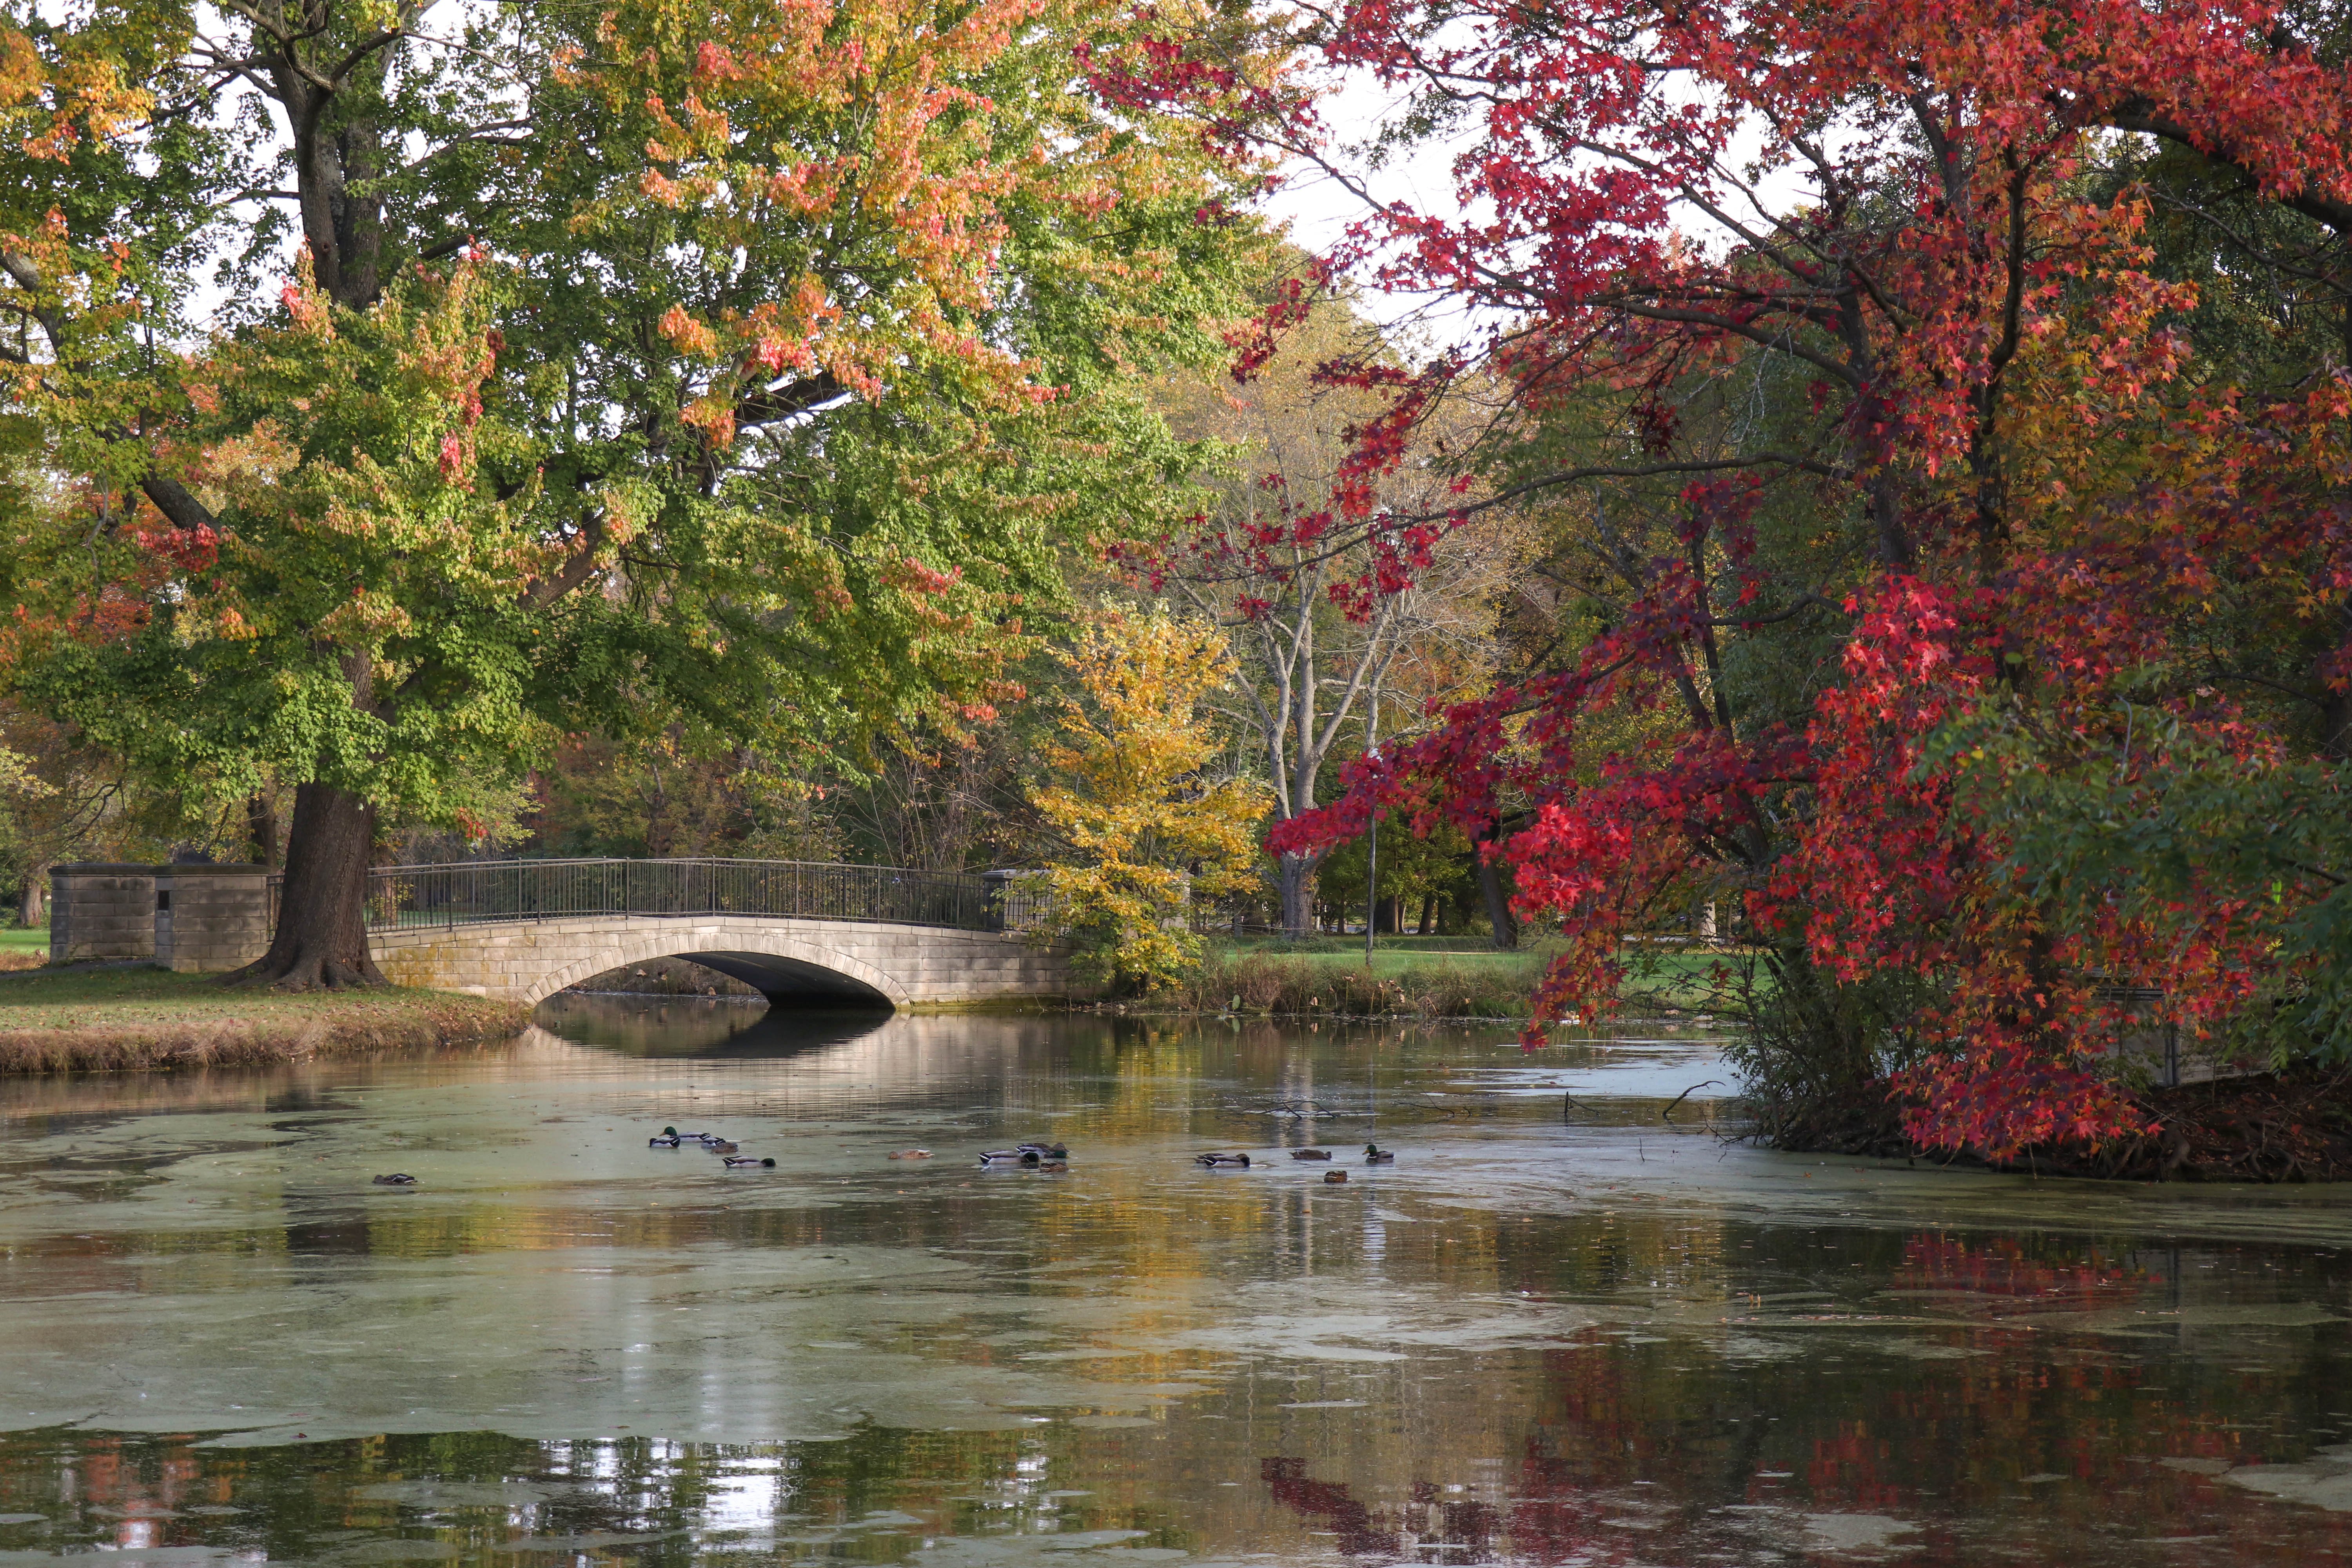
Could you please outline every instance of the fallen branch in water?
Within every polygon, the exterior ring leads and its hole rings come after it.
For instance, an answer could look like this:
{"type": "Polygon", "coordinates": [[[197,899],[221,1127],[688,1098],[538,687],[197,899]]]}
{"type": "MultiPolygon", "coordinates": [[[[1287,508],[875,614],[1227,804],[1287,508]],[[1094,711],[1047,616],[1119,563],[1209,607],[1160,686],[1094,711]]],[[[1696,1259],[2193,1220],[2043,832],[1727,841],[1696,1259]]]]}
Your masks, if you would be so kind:
{"type": "Polygon", "coordinates": [[[1720,1080],[1710,1079],[1689,1087],[1669,1102],[1662,1112],[1662,1121],[1671,1122],[1671,1112],[1685,1099],[1697,1089],[1704,1087],[1719,1086],[1720,1080]]]}

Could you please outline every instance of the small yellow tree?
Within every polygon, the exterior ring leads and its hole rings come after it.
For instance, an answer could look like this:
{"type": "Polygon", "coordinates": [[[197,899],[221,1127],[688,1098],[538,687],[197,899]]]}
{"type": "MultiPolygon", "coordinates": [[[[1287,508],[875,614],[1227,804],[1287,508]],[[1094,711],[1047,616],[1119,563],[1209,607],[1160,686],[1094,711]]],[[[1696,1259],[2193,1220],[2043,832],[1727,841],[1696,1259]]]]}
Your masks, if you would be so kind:
{"type": "Polygon", "coordinates": [[[1196,960],[1200,944],[1184,920],[1191,895],[1215,896],[1251,876],[1257,857],[1256,826],[1267,806],[1267,792],[1256,780],[1210,776],[1218,747],[1206,700],[1232,678],[1233,663],[1214,626],[1160,614],[1112,612],[1084,630],[1075,649],[1060,656],[1076,678],[1076,690],[1064,697],[1060,738],[1042,751],[1048,774],[1030,789],[1030,799],[1051,832],[1041,880],[1049,895],[1047,930],[1074,942],[1081,973],[1124,992],[1150,991],[1171,984],[1196,960]]]}

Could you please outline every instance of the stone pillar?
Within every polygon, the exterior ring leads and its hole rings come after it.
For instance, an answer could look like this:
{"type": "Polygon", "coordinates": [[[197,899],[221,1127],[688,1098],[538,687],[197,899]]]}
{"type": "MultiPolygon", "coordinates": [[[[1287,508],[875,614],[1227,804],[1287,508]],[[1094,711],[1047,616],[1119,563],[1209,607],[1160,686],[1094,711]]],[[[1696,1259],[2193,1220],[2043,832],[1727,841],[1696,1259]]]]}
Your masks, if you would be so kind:
{"type": "Polygon", "coordinates": [[[160,965],[182,972],[225,972],[239,968],[265,954],[270,941],[270,868],[257,864],[177,864],[154,869],[153,959],[160,965]]]}
{"type": "Polygon", "coordinates": [[[155,957],[156,917],[156,867],[131,864],[77,863],[51,868],[51,963],[148,961],[155,957]]]}

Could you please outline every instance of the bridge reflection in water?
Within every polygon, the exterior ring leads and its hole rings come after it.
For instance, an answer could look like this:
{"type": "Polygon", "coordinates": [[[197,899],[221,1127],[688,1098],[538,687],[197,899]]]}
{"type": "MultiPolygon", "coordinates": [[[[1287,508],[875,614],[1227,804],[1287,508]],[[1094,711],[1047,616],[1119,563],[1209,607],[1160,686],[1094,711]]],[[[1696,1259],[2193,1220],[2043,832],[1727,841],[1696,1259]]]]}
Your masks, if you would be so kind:
{"type": "Polygon", "coordinates": [[[493,995],[532,1004],[606,970],[663,958],[686,958],[752,985],[775,1003],[904,1009],[1062,996],[1069,990],[1066,952],[1030,938],[1038,910],[1014,872],[933,872],[902,868],[702,858],[654,860],[603,859],[472,862],[379,868],[371,873],[367,917],[375,960],[398,983],[493,995]]]}
{"type": "Polygon", "coordinates": [[[581,1044],[615,1049],[634,1057],[747,1060],[804,1058],[870,1038],[890,1023],[890,1014],[868,1008],[762,1008],[751,999],[736,997],[669,997],[569,991],[548,998],[536,1011],[541,1028],[581,1044]]]}

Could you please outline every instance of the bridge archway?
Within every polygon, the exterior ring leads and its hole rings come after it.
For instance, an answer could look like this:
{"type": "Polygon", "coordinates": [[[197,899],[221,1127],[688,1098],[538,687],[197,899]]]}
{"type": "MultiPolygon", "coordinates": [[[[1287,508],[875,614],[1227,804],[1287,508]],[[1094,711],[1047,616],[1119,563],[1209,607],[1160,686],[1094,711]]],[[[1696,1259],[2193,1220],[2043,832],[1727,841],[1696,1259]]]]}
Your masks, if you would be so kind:
{"type": "Polygon", "coordinates": [[[596,974],[656,960],[675,958],[695,963],[754,986],[774,1005],[883,1011],[902,1010],[913,1004],[907,987],[896,977],[855,954],[827,943],[749,925],[718,931],[703,925],[648,921],[617,936],[609,945],[553,969],[523,989],[520,1000],[530,1006],[596,974]]]}

